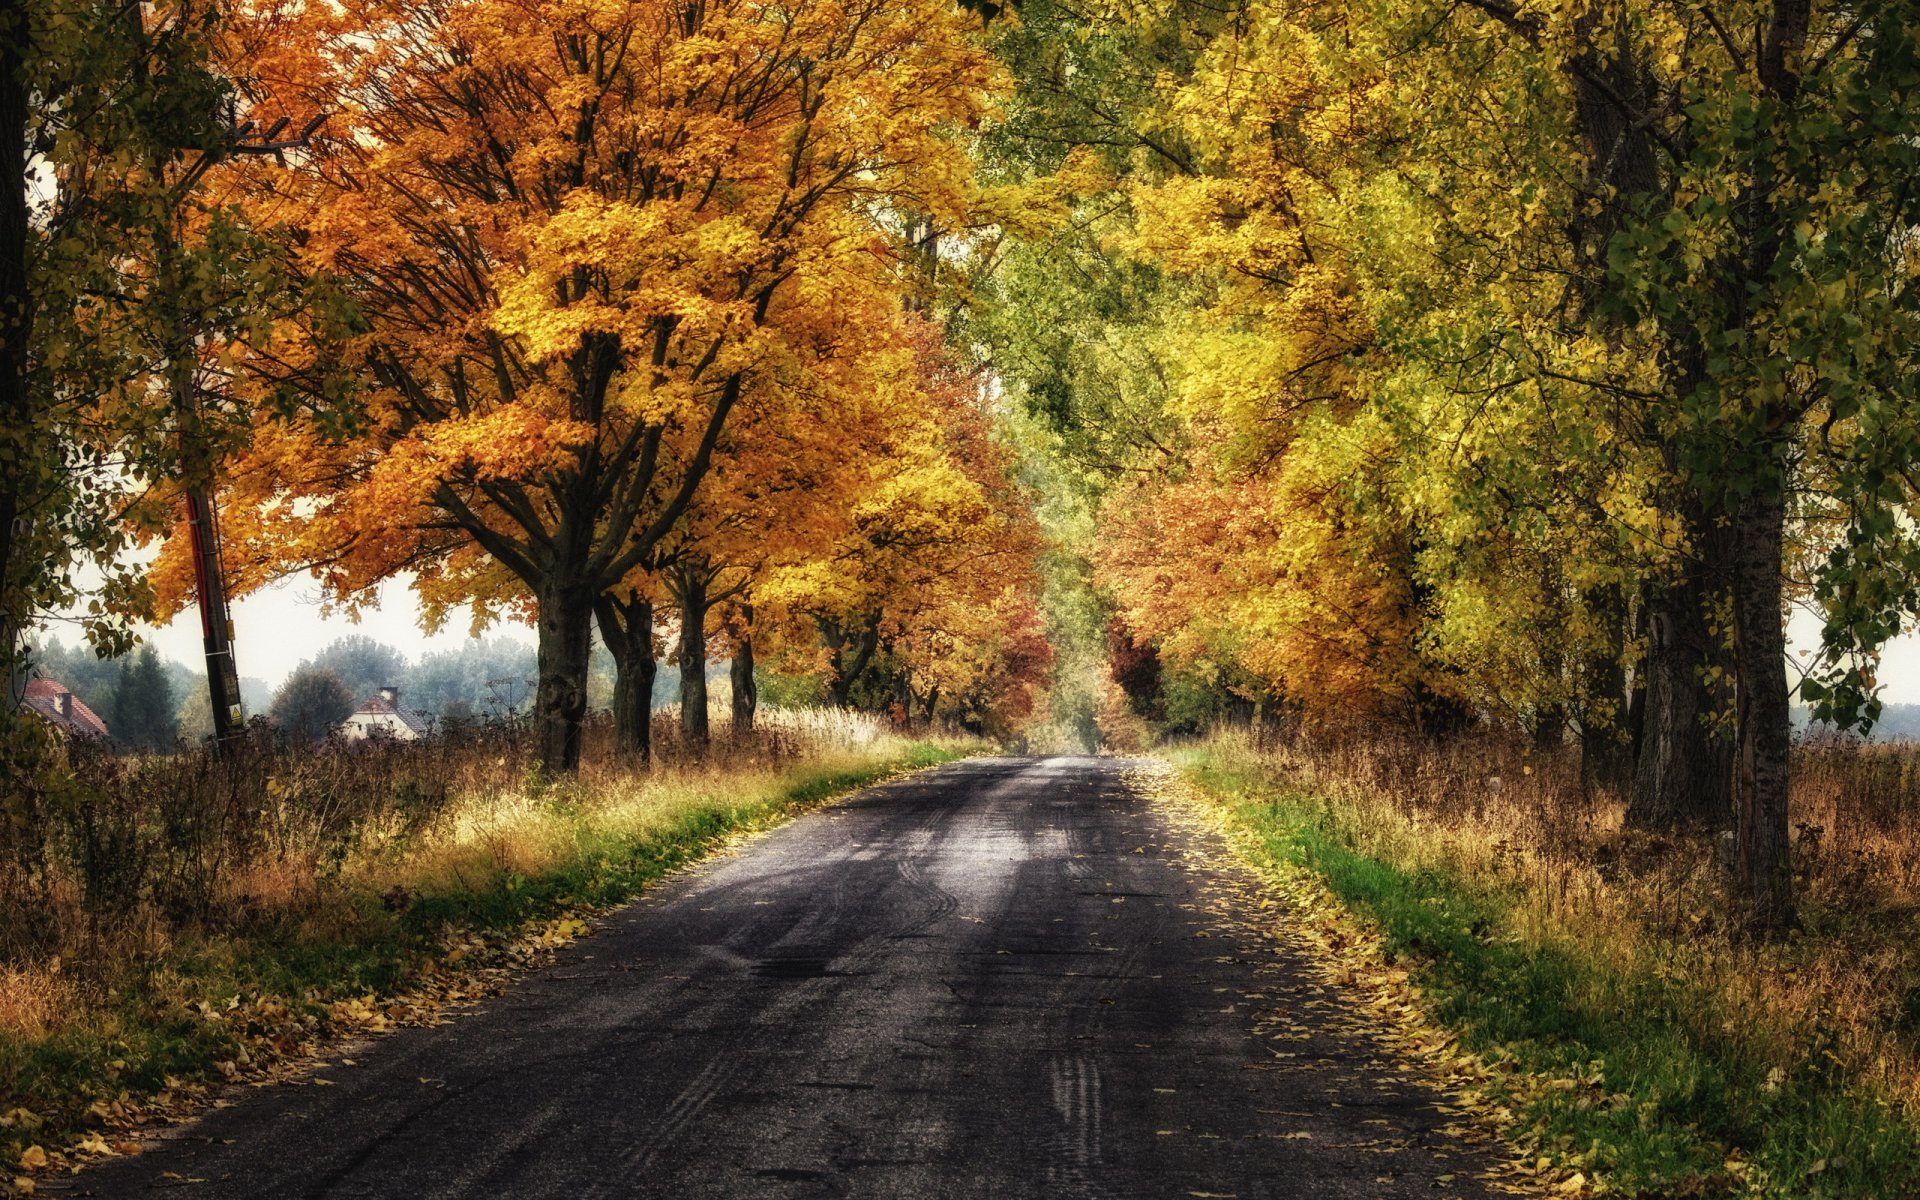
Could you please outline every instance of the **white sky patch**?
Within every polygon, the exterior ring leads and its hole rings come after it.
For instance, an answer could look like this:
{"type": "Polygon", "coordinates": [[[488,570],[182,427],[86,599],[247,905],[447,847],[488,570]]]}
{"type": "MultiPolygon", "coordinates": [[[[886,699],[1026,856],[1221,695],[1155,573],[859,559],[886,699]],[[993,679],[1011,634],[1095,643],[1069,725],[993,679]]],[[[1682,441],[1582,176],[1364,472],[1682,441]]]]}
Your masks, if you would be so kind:
{"type": "MultiPolygon", "coordinates": [[[[1883,649],[1877,677],[1882,686],[1880,699],[1889,704],[1920,704],[1920,634],[1908,632],[1890,641],[1883,649]]],[[[1788,623],[1789,653],[1797,664],[1809,662],[1819,653],[1822,620],[1817,613],[1795,607],[1788,623]]],[[[1797,681],[1798,672],[1789,670],[1790,683],[1797,681]]]]}
{"type": "MultiPolygon", "coordinates": [[[[410,589],[411,578],[401,577],[380,585],[378,607],[363,612],[358,621],[340,612],[324,613],[319,583],[304,577],[289,579],[233,601],[234,651],[239,676],[260,678],[275,688],[301,663],[338,638],[359,633],[392,646],[416,663],[424,653],[457,649],[471,640],[466,612],[456,613],[440,632],[430,635],[421,632],[419,604],[410,589]]],[[[168,625],[142,633],[161,655],[197,669],[205,665],[198,608],[190,606],[168,625]]],[[[534,643],[533,630],[516,622],[503,622],[488,628],[484,636],[534,643]]]]}

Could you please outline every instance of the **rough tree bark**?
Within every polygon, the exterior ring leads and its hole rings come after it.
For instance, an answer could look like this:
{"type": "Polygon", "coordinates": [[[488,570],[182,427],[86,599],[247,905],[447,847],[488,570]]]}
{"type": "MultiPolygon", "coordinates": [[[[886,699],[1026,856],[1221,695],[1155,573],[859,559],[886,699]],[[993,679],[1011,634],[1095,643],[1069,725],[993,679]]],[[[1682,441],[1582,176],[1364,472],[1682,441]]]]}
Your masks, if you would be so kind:
{"type": "Polygon", "coordinates": [[[1790,726],[1782,590],[1785,501],[1780,480],[1749,493],[1738,507],[1734,520],[1733,597],[1738,688],[1738,753],[1734,795],[1738,881],[1752,926],[1765,930],[1783,930],[1795,921],[1791,874],[1788,801],[1790,726]]]}
{"type": "Polygon", "coordinates": [[[547,771],[565,772],[575,769],[580,759],[583,724],[587,706],[586,684],[590,652],[592,616],[597,588],[583,582],[557,583],[550,581],[538,595],[538,678],[535,707],[541,763],[547,771]]]}
{"type": "Polygon", "coordinates": [[[754,676],[755,664],[752,630],[753,614],[752,605],[743,605],[740,610],[730,670],[732,731],[735,737],[743,737],[753,732],[757,710],[757,687],[754,676]]]}
{"type": "Polygon", "coordinates": [[[1654,830],[1724,827],[1730,815],[1728,743],[1714,735],[1707,722],[1713,703],[1703,674],[1713,657],[1702,607],[1702,590],[1691,580],[1649,588],[1645,602],[1647,648],[1641,666],[1645,679],[1638,758],[1626,820],[1633,827],[1654,830]]]}
{"type": "MultiPolygon", "coordinates": [[[[1783,602],[1784,548],[1788,479],[1786,441],[1806,413],[1809,398],[1780,396],[1764,403],[1757,428],[1765,431],[1762,446],[1745,445],[1751,464],[1732,508],[1729,567],[1734,617],[1738,747],[1734,794],[1737,878],[1752,929],[1777,934],[1795,923],[1789,830],[1789,751],[1791,736],[1783,602]]],[[[1812,17],[1809,0],[1777,0],[1755,62],[1762,87],[1785,111],[1801,93],[1800,71],[1812,17]]],[[[1745,313],[1749,283],[1776,271],[1782,255],[1789,253],[1788,224],[1768,193],[1746,206],[1750,243],[1743,278],[1728,280],[1729,312],[1745,313]]]]}
{"type": "Polygon", "coordinates": [[[892,682],[892,701],[889,707],[889,714],[898,730],[911,730],[913,723],[914,710],[916,703],[910,678],[903,669],[895,673],[892,682]]]}
{"type": "Polygon", "coordinates": [[[865,621],[856,633],[832,620],[821,617],[818,622],[822,637],[830,652],[827,685],[829,703],[836,708],[851,708],[851,688],[869,666],[878,647],[879,637],[878,631],[879,619],[877,615],[865,621]]]}
{"type": "Polygon", "coordinates": [[[690,746],[700,748],[707,744],[710,736],[708,694],[706,675],[707,653],[705,625],[709,607],[707,592],[709,581],[705,563],[691,563],[668,573],[681,621],[678,656],[681,678],[680,685],[681,703],[680,726],[683,737],[690,746]]]}
{"type": "Polygon", "coordinates": [[[601,635],[615,662],[613,705],[615,757],[623,763],[643,767],[651,763],[651,698],[658,667],[653,634],[653,603],[630,591],[625,598],[604,594],[595,604],[601,635]]]}

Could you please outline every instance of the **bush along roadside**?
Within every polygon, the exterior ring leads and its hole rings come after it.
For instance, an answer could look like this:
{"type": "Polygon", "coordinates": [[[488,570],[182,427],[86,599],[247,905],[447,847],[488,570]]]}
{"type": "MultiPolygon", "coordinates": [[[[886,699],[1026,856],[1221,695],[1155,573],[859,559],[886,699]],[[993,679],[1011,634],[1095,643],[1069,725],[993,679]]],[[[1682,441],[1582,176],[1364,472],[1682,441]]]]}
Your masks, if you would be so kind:
{"type": "MultiPolygon", "coordinates": [[[[36,1037],[0,1032],[0,1161],[15,1192],[30,1193],[35,1175],[77,1166],[93,1158],[137,1151],[131,1131],[192,1114],[222,1082],[298,1075],[338,1039],[442,1020],[447,1011],[496,993],[520,970],[589,930],[589,918],[629,900],[665,874],[713,853],[730,839],[768,829],[808,809],[894,775],[960,759],[979,747],[895,742],[876,755],[846,753],[750,772],[632,781],[625,799],[605,800],[588,784],[560,786],[488,805],[481,836],[449,837],[447,843],[366,851],[343,863],[327,887],[229,920],[217,934],[177,939],[166,949],[72,993],[87,1000],[36,1037]]],[[[7,987],[47,987],[49,980],[12,972],[0,977],[7,987]]]]}
{"type": "Polygon", "coordinates": [[[1429,1018],[1486,1068],[1476,1071],[1479,1105],[1492,1112],[1544,1180],[1570,1194],[1676,1197],[1734,1196],[1868,1198],[1920,1195],[1920,1124],[1832,1055],[1829,1035],[1816,1025],[1795,1030],[1796,1061],[1781,1062],[1777,1027],[1763,1040],[1751,1025],[1728,1012],[1707,968],[1690,969],[1687,947],[1675,945],[1665,966],[1623,969],[1587,942],[1538,918],[1538,899],[1522,884],[1487,879],[1427,861],[1399,863],[1355,823],[1358,814],[1330,793],[1238,752],[1201,745],[1172,755],[1182,777],[1212,810],[1252,867],[1297,898],[1304,882],[1370,930],[1385,961],[1408,972],[1429,1018]]]}

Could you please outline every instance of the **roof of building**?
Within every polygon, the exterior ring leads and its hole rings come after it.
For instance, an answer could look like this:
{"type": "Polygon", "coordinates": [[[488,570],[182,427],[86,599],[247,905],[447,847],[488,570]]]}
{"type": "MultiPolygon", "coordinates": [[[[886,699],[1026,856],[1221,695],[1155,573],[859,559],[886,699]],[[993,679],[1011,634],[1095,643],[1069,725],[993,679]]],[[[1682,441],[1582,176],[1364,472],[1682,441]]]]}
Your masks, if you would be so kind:
{"type": "Polygon", "coordinates": [[[425,719],[415,712],[382,695],[375,695],[356,709],[353,715],[392,715],[416,734],[424,734],[428,731],[425,719]]]}
{"type": "Polygon", "coordinates": [[[107,725],[94,711],[62,684],[54,680],[42,678],[29,681],[23,695],[23,704],[66,732],[88,736],[106,737],[110,735],[107,725]]]}

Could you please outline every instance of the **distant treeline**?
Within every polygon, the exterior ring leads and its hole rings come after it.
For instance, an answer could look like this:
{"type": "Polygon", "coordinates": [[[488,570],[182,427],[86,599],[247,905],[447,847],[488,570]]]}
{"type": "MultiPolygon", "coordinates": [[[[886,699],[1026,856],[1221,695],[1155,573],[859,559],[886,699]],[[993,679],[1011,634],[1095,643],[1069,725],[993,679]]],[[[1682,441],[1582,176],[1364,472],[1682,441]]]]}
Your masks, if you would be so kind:
{"type": "MultiPolygon", "coordinates": [[[[331,676],[356,706],[389,685],[400,689],[404,706],[432,720],[492,718],[526,712],[537,676],[534,645],[506,637],[480,638],[450,650],[430,651],[413,659],[397,648],[365,635],[353,634],[335,640],[308,659],[277,687],[256,676],[241,677],[242,701],[248,716],[266,716],[289,701],[288,686],[297,676],[319,672],[331,676]]],[[[59,681],[106,722],[116,742],[133,751],[166,749],[183,739],[192,743],[212,733],[203,667],[160,657],[150,645],[116,658],[100,658],[82,642],[69,647],[53,635],[30,650],[31,676],[59,681]]],[[[590,706],[604,710],[610,702],[614,666],[603,648],[596,645],[590,682],[590,706]]],[[[662,664],[654,685],[655,705],[669,703],[679,690],[679,672],[672,664],[662,664]]],[[[725,677],[726,663],[716,663],[708,674],[725,677]]]]}

